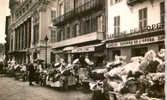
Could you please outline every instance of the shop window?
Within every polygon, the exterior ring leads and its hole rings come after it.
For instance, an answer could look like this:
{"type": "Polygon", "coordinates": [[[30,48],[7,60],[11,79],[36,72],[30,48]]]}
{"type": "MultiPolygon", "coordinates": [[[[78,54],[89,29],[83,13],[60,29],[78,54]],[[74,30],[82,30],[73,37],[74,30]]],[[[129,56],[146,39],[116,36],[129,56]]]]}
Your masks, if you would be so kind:
{"type": "Polygon", "coordinates": [[[144,9],[140,9],[139,12],[139,28],[142,29],[147,26],[147,8],[142,8],[144,9]]]}
{"type": "Polygon", "coordinates": [[[115,18],[114,16],[114,34],[119,34],[120,32],[120,16],[116,16],[115,18]]]}
{"type": "Polygon", "coordinates": [[[163,23],[164,25],[165,21],[165,4],[166,3],[162,2],[160,4],[160,23],[163,23]]]}
{"type": "Polygon", "coordinates": [[[165,44],[160,44],[159,47],[159,52],[161,49],[165,49],[165,44]]]}
{"type": "Polygon", "coordinates": [[[116,55],[118,56],[122,55],[121,54],[120,50],[113,50],[112,53],[112,60],[114,60],[116,55]]]}
{"type": "Polygon", "coordinates": [[[51,63],[55,63],[55,55],[52,51],[51,53],[51,54],[50,58],[51,56],[50,60],[51,58],[51,63]]]}
{"type": "Polygon", "coordinates": [[[148,48],[147,47],[144,47],[140,48],[133,48],[132,51],[132,57],[139,56],[144,56],[145,54],[148,50],[148,48]]]}

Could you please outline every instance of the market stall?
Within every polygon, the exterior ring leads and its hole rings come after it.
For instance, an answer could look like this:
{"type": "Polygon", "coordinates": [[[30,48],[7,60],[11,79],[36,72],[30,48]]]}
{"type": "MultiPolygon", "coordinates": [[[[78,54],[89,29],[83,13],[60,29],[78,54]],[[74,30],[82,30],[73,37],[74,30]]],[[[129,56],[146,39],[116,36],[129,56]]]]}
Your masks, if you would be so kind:
{"type": "Polygon", "coordinates": [[[101,91],[101,94],[104,94],[104,98],[108,100],[164,100],[165,96],[164,88],[165,82],[165,75],[164,68],[165,70],[164,57],[166,57],[162,49],[158,55],[152,50],[151,50],[146,53],[144,57],[135,57],[131,58],[130,62],[122,62],[117,60],[107,65],[100,73],[96,70],[97,75],[103,74],[105,78],[97,80],[91,83],[90,84],[90,88],[95,94],[97,91],[101,91]]]}

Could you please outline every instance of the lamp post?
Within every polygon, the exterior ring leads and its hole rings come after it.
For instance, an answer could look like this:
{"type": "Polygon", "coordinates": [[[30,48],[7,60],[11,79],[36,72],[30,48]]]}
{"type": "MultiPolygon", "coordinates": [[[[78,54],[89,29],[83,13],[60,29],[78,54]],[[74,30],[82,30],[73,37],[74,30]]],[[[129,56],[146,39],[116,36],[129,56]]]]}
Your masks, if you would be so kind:
{"type": "Polygon", "coordinates": [[[46,48],[45,55],[46,53],[45,58],[45,66],[47,69],[47,45],[48,39],[47,34],[44,39],[44,40],[46,44],[46,48]]]}

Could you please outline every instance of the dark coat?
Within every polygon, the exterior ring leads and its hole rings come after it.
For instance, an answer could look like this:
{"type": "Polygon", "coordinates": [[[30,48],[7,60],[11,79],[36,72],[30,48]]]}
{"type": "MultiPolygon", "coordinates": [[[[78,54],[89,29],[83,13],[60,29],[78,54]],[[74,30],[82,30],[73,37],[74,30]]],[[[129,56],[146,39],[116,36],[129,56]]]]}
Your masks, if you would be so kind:
{"type": "Polygon", "coordinates": [[[33,81],[34,79],[35,72],[35,68],[33,64],[31,62],[29,65],[28,63],[27,69],[28,67],[29,75],[29,81],[33,81]]]}

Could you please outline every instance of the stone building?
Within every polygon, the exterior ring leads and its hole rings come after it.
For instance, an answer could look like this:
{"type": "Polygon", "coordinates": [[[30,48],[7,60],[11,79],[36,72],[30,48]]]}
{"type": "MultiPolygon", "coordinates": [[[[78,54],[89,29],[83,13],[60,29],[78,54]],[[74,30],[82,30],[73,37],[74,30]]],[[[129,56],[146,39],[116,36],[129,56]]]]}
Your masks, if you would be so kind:
{"type": "Polygon", "coordinates": [[[50,40],[50,32],[51,34],[50,28],[52,24],[52,19],[51,14],[52,16],[54,11],[55,5],[55,0],[9,0],[9,7],[11,11],[11,23],[9,26],[9,36],[8,36],[10,41],[9,45],[9,51],[10,59],[16,59],[14,60],[18,63],[25,63],[31,60],[40,59],[44,60],[47,58],[47,61],[50,62],[50,44],[49,46],[50,40]],[[47,46],[45,45],[46,43],[44,39],[47,36],[49,40],[47,46]],[[46,47],[47,48],[47,55],[46,53],[46,47]]]}

